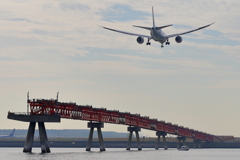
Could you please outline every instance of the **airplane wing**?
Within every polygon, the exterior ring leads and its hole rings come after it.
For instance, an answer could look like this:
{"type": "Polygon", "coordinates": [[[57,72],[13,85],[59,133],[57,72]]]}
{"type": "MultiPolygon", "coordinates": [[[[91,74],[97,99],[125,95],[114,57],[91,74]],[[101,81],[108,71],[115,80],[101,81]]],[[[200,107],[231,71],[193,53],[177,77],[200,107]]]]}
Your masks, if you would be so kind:
{"type": "Polygon", "coordinates": [[[101,26],[99,26],[105,29],[117,32],[129,35],[138,36],[139,36],[151,39],[153,37],[150,36],[138,34],[127,32],[113,29],[101,26]]]}
{"type": "Polygon", "coordinates": [[[200,27],[196,29],[192,30],[186,32],[180,33],[169,35],[163,36],[166,38],[176,37],[177,36],[186,34],[200,30],[210,26],[216,22],[214,22],[210,24],[205,26],[200,27]]]}

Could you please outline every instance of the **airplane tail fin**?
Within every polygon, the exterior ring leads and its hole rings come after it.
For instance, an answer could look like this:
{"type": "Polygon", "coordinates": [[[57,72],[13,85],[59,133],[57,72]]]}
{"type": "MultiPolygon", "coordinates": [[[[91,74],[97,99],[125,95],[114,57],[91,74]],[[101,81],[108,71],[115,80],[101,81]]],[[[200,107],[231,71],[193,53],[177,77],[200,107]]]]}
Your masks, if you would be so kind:
{"type": "Polygon", "coordinates": [[[15,130],[14,128],[13,130],[9,135],[9,137],[13,137],[15,130]]]}
{"type": "MultiPolygon", "coordinates": [[[[141,28],[145,29],[150,30],[153,28],[151,27],[147,27],[132,25],[135,27],[141,28]]],[[[155,27],[154,13],[153,6],[152,7],[152,17],[153,23],[153,27],[155,27]]]]}
{"type": "Polygon", "coordinates": [[[154,12],[153,7],[152,5],[152,15],[153,23],[153,27],[155,27],[154,12]]]}
{"type": "Polygon", "coordinates": [[[156,28],[155,23],[154,10],[152,5],[152,14],[153,24],[153,28],[154,26],[157,30],[162,29],[167,27],[172,26],[172,24],[164,26],[157,27],[156,28]]]}

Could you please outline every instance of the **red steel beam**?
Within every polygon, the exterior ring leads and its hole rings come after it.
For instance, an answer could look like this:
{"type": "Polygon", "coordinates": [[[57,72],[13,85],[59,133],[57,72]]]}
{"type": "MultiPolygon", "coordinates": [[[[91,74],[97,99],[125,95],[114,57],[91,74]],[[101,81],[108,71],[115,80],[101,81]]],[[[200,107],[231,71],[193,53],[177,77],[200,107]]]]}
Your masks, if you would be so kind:
{"type": "Polygon", "coordinates": [[[184,127],[167,123],[164,121],[159,121],[156,119],[151,119],[146,116],[141,118],[140,114],[132,114],[128,112],[120,112],[115,110],[113,111],[108,110],[105,108],[94,108],[88,105],[82,106],[84,105],[76,105],[76,103],[63,103],[53,99],[49,100],[41,99],[28,100],[30,107],[31,115],[42,115],[40,114],[50,115],[59,114],[63,118],[73,119],[80,120],[94,121],[101,122],[117,124],[122,124],[132,126],[137,126],[145,129],[157,131],[163,131],[172,134],[191,138],[198,139],[205,141],[213,141],[215,136],[205,133],[184,127]]]}

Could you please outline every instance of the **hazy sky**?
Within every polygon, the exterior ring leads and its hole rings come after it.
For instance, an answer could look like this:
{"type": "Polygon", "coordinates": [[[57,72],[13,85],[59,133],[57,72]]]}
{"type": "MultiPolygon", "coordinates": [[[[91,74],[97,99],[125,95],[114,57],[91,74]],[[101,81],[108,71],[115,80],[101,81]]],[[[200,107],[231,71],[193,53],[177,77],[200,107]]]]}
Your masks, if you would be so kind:
{"type": "MultiPolygon", "coordinates": [[[[211,134],[240,136],[240,128],[238,127],[240,111],[240,100],[239,96],[240,90],[240,29],[239,13],[240,0],[193,0],[163,0],[159,1],[153,0],[114,0],[84,0],[80,1],[54,0],[31,1],[27,0],[16,0],[6,1],[0,0],[0,105],[1,109],[0,116],[0,129],[27,129],[28,123],[7,120],[7,111],[20,112],[26,112],[26,97],[28,90],[31,98],[55,98],[58,91],[60,92],[59,101],[68,102],[72,101],[80,105],[90,104],[94,107],[103,107],[111,110],[115,109],[125,112],[138,113],[142,115],[203,131],[211,134]],[[137,37],[125,35],[102,29],[100,25],[135,33],[150,35],[147,30],[132,27],[131,25],[152,26],[151,7],[154,6],[155,16],[155,23],[159,26],[171,24],[174,25],[163,30],[167,34],[173,34],[193,29],[215,22],[215,24],[203,30],[182,36],[184,41],[180,44],[176,44],[174,38],[170,39],[171,45],[161,48],[161,44],[153,41],[151,46],[141,45],[136,42],[137,37]]],[[[86,121],[63,120],[61,124],[46,124],[46,129],[85,129],[87,125],[86,121]]],[[[104,130],[110,131],[127,132],[127,126],[105,124],[104,130]]],[[[143,130],[142,134],[154,136],[155,132],[143,130]]]]}

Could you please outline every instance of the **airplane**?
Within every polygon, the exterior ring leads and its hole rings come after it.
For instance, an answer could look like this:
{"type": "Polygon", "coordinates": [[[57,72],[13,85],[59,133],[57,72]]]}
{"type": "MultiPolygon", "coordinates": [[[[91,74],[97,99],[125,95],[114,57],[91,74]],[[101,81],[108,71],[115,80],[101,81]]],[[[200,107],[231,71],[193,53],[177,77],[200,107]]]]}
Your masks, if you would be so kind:
{"type": "Polygon", "coordinates": [[[0,136],[0,138],[12,138],[14,134],[15,130],[14,128],[11,133],[7,136],[0,136]]]}
{"type": "Polygon", "coordinates": [[[144,38],[147,38],[148,40],[146,44],[147,45],[151,45],[150,40],[153,39],[153,40],[158,42],[161,43],[161,47],[163,47],[163,44],[170,45],[169,38],[175,37],[175,41],[178,43],[181,43],[183,40],[184,39],[180,36],[182,35],[197,31],[205,28],[210,26],[216,22],[214,22],[212,23],[192,30],[181,33],[172,34],[170,35],[166,35],[162,30],[162,29],[167,27],[172,26],[172,24],[163,26],[155,26],[154,11],[152,6],[152,13],[153,27],[146,27],[133,25],[133,27],[136,27],[149,30],[150,32],[150,36],[138,34],[122,31],[105,27],[103,26],[99,26],[101,27],[108,30],[125,34],[129,35],[138,36],[136,40],[140,44],[144,43],[144,38]]]}

